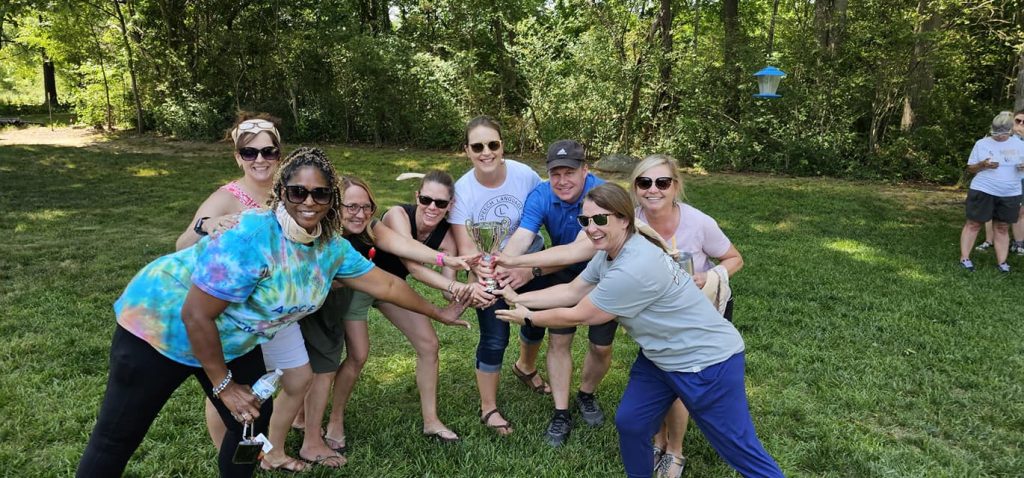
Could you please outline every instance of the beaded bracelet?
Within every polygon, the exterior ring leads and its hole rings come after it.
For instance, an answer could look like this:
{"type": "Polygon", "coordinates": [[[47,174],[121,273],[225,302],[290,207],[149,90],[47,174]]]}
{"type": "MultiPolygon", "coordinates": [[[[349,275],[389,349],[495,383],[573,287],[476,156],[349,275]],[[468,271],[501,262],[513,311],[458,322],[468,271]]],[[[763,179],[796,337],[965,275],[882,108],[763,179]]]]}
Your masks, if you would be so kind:
{"type": "Polygon", "coordinates": [[[441,267],[444,267],[444,258],[446,254],[443,252],[439,252],[436,256],[436,264],[441,267]]]}
{"type": "Polygon", "coordinates": [[[212,394],[215,398],[219,398],[219,394],[225,389],[230,382],[232,378],[232,371],[228,368],[227,376],[216,386],[212,390],[212,394]]]}

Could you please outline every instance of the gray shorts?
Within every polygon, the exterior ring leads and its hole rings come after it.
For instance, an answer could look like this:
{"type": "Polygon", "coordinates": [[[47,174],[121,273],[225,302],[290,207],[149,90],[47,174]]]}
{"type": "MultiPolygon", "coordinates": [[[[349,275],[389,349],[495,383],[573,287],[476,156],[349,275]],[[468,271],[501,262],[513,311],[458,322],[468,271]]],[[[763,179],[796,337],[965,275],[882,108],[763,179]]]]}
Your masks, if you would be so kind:
{"type": "Polygon", "coordinates": [[[966,216],[969,220],[983,223],[992,220],[1009,224],[1016,223],[1019,217],[1022,195],[1004,197],[996,196],[969,188],[965,205],[966,216]]]}

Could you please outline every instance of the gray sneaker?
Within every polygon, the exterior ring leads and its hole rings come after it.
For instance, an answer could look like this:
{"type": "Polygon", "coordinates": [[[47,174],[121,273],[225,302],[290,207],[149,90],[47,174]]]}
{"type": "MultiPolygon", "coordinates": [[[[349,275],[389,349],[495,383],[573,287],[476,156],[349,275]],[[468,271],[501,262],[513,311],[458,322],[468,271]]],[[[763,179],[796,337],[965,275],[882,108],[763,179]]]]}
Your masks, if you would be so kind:
{"type": "Polygon", "coordinates": [[[545,433],[545,440],[547,444],[553,447],[558,447],[565,443],[570,433],[572,426],[571,418],[560,414],[555,414],[552,418],[545,433]]]}
{"type": "Polygon", "coordinates": [[[578,393],[576,397],[576,402],[581,416],[586,424],[592,427],[596,427],[602,425],[604,420],[604,414],[599,405],[594,394],[586,394],[578,393]]]}
{"type": "Polygon", "coordinates": [[[982,242],[982,243],[975,247],[975,250],[980,251],[985,251],[993,247],[993,244],[987,241],[982,242]]]}

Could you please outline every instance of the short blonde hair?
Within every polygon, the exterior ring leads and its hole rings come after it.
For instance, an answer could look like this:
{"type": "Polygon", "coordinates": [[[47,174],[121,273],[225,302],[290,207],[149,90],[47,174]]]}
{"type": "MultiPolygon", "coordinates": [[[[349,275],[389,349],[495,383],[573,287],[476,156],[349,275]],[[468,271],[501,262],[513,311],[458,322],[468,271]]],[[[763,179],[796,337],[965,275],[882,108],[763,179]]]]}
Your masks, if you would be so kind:
{"type": "Polygon", "coordinates": [[[684,182],[676,159],[666,154],[653,154],[647,156],[636,165],[631,173],[630,184],[634,201],[638,200],[636,192],[635,180],[646,171],[660,165],[665,165],[669,166],[673,180],[677,182],[679,186],[678,200],[686,202],[684,182]]]}

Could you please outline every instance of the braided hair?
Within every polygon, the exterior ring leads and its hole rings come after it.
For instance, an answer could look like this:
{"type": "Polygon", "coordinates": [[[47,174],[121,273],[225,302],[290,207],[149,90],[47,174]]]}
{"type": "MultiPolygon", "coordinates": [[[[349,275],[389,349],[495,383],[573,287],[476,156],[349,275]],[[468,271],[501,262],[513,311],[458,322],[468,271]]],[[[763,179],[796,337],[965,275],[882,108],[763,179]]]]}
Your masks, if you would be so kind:
{"type": "Polygon", "coordinates": [[[275,175],[269,202],[269,210],[276,210],[283,200],[283,192],[286,184],[301,168],[308,167],[314,168],[323,174],[332,192],[332,200],[328,212],[320,222],[322,233],[321,237],[326,241],[336,235],[342,234],[343,229],[341,209],[341,190],[340,186],[342,178],[338,173],[322,149],[314,147],[300,147],[293,151],[284,159],[275,175]]]}

